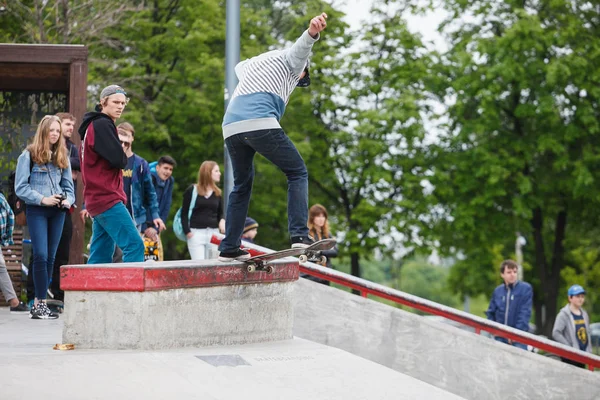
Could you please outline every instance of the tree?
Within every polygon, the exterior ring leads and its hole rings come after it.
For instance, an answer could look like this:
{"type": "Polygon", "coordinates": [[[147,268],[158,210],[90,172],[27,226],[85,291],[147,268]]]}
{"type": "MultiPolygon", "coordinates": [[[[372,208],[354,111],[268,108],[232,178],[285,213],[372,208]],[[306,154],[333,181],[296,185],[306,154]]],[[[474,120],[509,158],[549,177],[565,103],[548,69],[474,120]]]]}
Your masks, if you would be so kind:
{"type": "MultiPolygon", "coordinates": [[[[317,121],[310,129],[307,157],[310,168],[310,179],[332,210],[330,214],[344,233],[343,241],[350,254],[352,275],[360,276],[360,258],[381,246],[381,237],[402,233],[404,240],[410,240],[412,234],[410,221],[414,211],[408,199],[416,197],[411,192],[421,192],[419,172],[424,162],[416,148],[420,146],[425,135],[421,112],[425,106],[424,80],[428,73],[429,59],[418,37],[410,33],[401,15],[389,1],[379,2],[370,14],[376,21],[365,28],[358,37],[344,44],[345,50],[327,54],[316,64],[325,90],[319,92],[314,102],[314,111],[317,121]]],[[[393,251],[396,243],[392,243],[389,249],[393,251]]]]}
{"type": "MultiPolygon", "coordinates": [[[[433,175],[430,180],[435,189],[428,200],[441,211],[431,222],[444,251],[463,256],[464,260],[452,273],[466,277],[492,268],[494,249],[501,245],[503,258],[511,256],[515,230],[524,232],[531,245],[526,247],[525,258],[531,260],[534,273],[525,277],[535,285],[534,301],[536,324],[543,334],[550,335],[556,313],[561,273],[565,265],[565,255],[573,249],[567,239],[572,232],[581,231],[598,217],[599,194],[593,171],[598,170],[600,71],[597,66],[600,55],[600,25],[598,19],[598,6],[584,1],[485,0],[477,2],[446,0],[441,3],[452,15],[443,27],[451,45],[438,74],[435,91],[447,106],[448,123],[441,127],[437,144],[431,147],[430,159],[433,175]],[[468,22],[462,15],[472,15],[475,22],[468,22]]],[[[475,281],[454,279],[456,289],[468,294],[492,291],[490,279],[475,281]]]]}

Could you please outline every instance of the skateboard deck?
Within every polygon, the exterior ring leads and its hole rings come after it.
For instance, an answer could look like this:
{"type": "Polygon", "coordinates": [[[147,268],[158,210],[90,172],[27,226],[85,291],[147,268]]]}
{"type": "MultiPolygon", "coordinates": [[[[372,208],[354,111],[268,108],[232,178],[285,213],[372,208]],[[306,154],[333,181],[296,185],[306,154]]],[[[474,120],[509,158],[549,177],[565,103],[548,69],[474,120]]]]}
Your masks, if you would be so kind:
{"type": "Polygon", "coordinates": [[[162,261],[161,253],[160,238],[157,242],[145,236],[143,237],[144,243],[144,261],[162,261]]]}
{"type": "Polygon", "coordinates": [[[269,274],[273,272],[273,266],[268,264],[271,262],[282,258],[294,256],[299,256],[299,261],[302,263],[309,261],[318,263],[326,261],[326,257],[321,254],[321,251],[333,249],[337,242],[333,239],[323,239],[306,248],[295,248],[287,249],[268,254],[256,256],[243,261],[247,264],[247,272],[261,271],[265,271],[269,274]]]}

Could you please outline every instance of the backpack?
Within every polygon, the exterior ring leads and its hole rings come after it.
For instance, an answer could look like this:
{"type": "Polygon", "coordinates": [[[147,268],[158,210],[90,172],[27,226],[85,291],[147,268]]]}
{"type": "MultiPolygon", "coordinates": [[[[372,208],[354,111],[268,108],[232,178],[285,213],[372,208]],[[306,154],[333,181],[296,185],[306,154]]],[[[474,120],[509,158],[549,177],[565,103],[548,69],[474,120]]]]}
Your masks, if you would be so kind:
{"type": "MultiPolygon", "coordinates": [[[[174,218],[173,223],[173,230],[177,238],[182,241],[187,241],[186,235],[183,229],[181,218],[182,207],[180,207],[177,212],[174,218]]],[[[194,185],[193,188],[192,196],[189,207],[188,216],[188,221],[190,221],[192,214],[193,209],[193,205],[195,205],[196,201],[198,195],[196,185],[194,185]]]]}
{"type": "MultiPolygon", "coordinates": [[[[9,184],[7,200],[11,208],[12,208],[15,220],[15,224],[21,226],[27,226],[26,211],[26,205],[24,201],[17,196],[15,191],[16,171],[12,171],[9,177],[9,184]]],[[[28,180],[29,181],[34,164],[34,163],[30,156],[30,176],[28,180]]]]}

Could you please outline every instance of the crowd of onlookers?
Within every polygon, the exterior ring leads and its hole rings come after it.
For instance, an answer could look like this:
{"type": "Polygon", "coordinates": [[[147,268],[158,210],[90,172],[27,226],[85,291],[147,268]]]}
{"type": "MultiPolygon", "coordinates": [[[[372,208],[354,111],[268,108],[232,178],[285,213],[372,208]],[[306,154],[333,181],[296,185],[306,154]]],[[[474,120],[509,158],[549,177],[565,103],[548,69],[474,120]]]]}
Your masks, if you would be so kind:
{"type": "MultiPolygon", "coordinates": [[[[28,312],[32,319],[56,319],[65,294],[60,289],[60,266],[68,264],[72,234],[71,213],[78,212],[82,220],[92,219],[92,236],[89,246],[88,263],[159,261],[163,259],[161,238],[171,209],[174,184],[173,171],[177,164],[171,156],[165,155],[151,163],[134,153],[135,127],[126,122],[115,125],[128,101],[122,87],[111,85],[103,90],[96,111],[85,114],[78,132],[81,137],[81,145],[78,149],[71,139],[77,122],[73,114],[65,113],[45,116],[39,123],[33,139],[19,157],[7,197],[0,195],[0,235],[2,247],[11,245],[14,225],[27,225],[32,247],[32,257],[27,280],[28,304],[22,303],[16,294],[6,269],[4,260],[0,257],[0,287],[10,306],[11,312],[28,312]],[[82,211],[75,210],[78,177],[84,183],[82,211]]],[[[199,169],[197,182],[185,190],[181,207],[173,221],[173,228],[179,238],[186,241],[191,258],[197,260],[209,258],[211,248],[210,239],[214,233],[226,231],[222,195],[218,185],[221,175],[219,165],[213,161],[204,161],[199,169]]],[[[316,240],[330,237],[326,208],[316,204],[310,211],[308,227],[316,240]]],[[[242,240],[253,243],[258,231],[258,223],[248,216],[244,224],[242,240]]],[[[327,257],[336,257],[336,249],[327,252],[327,257]]]]}

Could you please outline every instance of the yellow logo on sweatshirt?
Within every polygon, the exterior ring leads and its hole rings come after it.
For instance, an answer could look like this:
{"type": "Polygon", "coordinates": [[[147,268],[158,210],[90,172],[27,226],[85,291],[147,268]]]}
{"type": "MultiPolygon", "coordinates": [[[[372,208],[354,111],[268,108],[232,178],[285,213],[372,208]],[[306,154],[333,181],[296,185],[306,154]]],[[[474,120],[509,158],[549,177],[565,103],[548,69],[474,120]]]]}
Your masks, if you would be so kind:
{"type": "Polygon", "coordinates": [[[132,176],[132,169],[124,169],[122,170],[123,176],[123,177],[127,178],[131,178],[132,176]]]}

